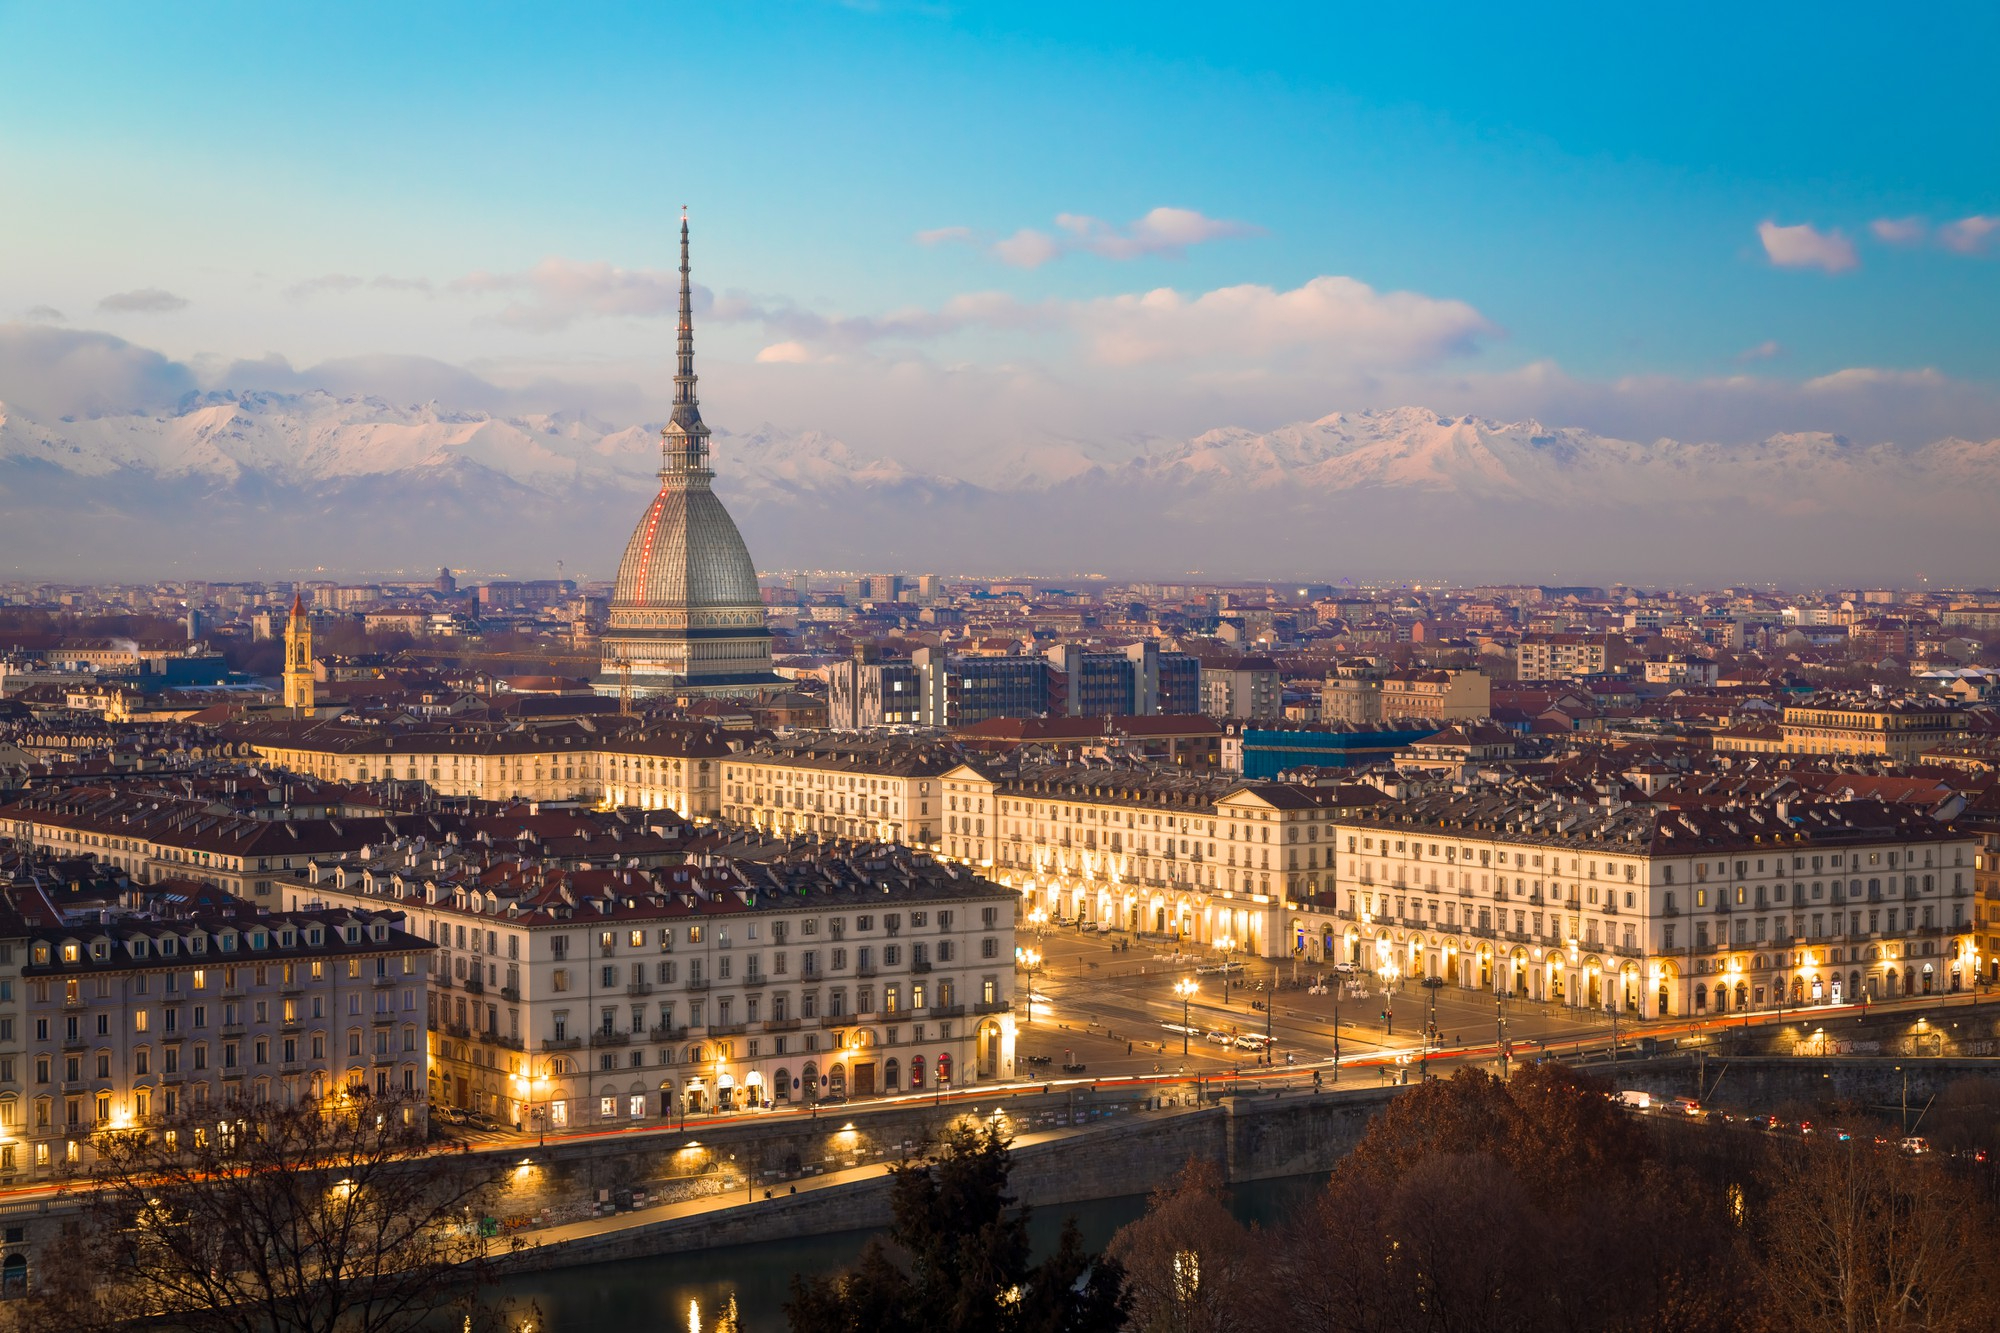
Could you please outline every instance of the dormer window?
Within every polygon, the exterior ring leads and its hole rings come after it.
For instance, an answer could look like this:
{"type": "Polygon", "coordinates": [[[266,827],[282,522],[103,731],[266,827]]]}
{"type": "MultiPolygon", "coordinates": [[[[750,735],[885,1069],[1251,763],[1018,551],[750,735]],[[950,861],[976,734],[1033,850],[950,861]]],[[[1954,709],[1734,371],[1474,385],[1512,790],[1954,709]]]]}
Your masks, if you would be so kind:
{"type": "Polygon", "coordinates": [[[34,947],[33,952],[34,962],[38,965],[45,965],[50,961],[51,951],[47,944],[38,943],[34,947]]]}
{"type": "Polygon", "coordinates": [[[288,949],[296,947],[296,932],[289,927],[280,932],[279,939],[280,947],[288,949]]]}
{"type": "Polygon", "coordinates": [[[188,943],[189,952],[195,954],[205,953],[206,937],[201,935],[190,936],[188,943]]]}
{"type": "Polygon", "coordinates": [[[360,942],[360,932],[359,927],[351,924],[344,928],[343,937],[346,943],[353,944],[360,942]]]}
{"type": "Polygon", "coordinates": [[[310,947],[320,947],[323,942],[323,933],[320,927],[315,926],[308,929],[306,941],[310,947]]]}
{"type": "Polygon", "coordinates": [[[256,951],[268,947],[268,937],[265,931],[256,931],[251,933],[251,948],[256,951]]]}
{"type": "Polygon", "coordinates": [[[147,956],[148,948],[148,942],[144,937],[131,939],[129,948],[132,958],[143,958],[147,956]]]}
{"type": "Polygon", "coordinates": [[[168,936],[162,938],[159,942],[159,951],[162,956],[172,957],[176,952],[176,942],[174,937],[168,936]]]}
{"type": "Polygon", "coordinates": [[[62,946],[62,959],[64,963],[75,963],[79,961],[80,955],[80,949],[78,945],[72,943],[62,946]]]}

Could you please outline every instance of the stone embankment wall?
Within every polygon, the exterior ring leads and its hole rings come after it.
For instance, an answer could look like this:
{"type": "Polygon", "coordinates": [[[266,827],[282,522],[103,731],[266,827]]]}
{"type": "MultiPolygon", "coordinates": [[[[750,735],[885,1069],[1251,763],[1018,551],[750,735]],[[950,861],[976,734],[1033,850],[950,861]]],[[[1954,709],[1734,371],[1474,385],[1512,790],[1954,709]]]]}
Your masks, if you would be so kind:
{"type": "MultiPolygon", "coordinates": [[[[1370,1089],[1338,1093],[1226,1096],[1203,1105],[1159,1108],[1116,1092],[1061,1094],[1037,1108],[1008,1107],[1011,1128],[1025,1136],[1068,1118],[1073,1132],[1017,1145],[1012,1186],[1023,1203],[1046,1207],[1147,1192],[1165,1183],[1192,1157],[1214,1162],[1235,1182],[1327,1171],[1357,1143],[1368,1122],[1396,1090],[1370,1089]]],[[[749,1205],[648,1222],[639,1213],[615,1231],[554,1244],[532,1245],[507,1259],[517,1269],[557,1267],[888,1225],[887,1170],[789,1195],[785,1182],[754,1187],[749,1205]]],[[[621,1155],[592,1144],[590,1149],[564,1148],[543,1167],[530,1167],[514,1197],[523,1206],[542,1198],[568,1198],[600,1181],[645,1179],[685,1150],[673,1146],[621,1155]],[[525,1180],[540,1169],[548,1173],[545,1183],[525,1180]]],[[[741,1135],[704,1134],[694,1152],[732,1152],[760,1164],[818,1160],[838,1171],[854,1159],[842,1156],[846,1120],[805,1132],[790,1124],[761,1135],[755,1122],[729,1127],[741,1135]]],[[[873,1145],[894,1142],[898,1161],[905,1149],[914,1156],[964,1110],[945,1109],[928,1117],[910,1113],[866,1118],[866,1132],[873,1145]]],[[[876,1146],[854,1153],[870,1165],[876,1146]]],[[[631,1184],[595,1184],[598,1189],[626,1189],[631,1184]]]]}

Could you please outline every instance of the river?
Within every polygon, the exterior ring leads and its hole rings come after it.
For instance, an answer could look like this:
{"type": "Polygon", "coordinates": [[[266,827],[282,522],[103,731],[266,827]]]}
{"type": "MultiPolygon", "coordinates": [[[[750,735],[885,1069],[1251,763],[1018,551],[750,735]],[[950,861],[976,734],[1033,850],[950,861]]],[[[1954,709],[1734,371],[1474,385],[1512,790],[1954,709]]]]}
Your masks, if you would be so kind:
{"type": "MultiPolygon", "coordinates": [[[[776,1244],[733,1246],[704,1252],[616,1262],[519,1276],[501,1284],[497,1294],[540,1309],[537,1332],[558,1333],[705,1333],[734,1296],[742,1333],[785,1333],[784,1303],[792,1275],[835,1272],[854,1263],[872,1232],[856,1231],[800,1238],[776,1244]]],[[[1145,1198],[1137,1195],[1034,1210],[1029,1229],[1038,1255],[1053,1245],[1065,1217],[1074,1215],[1088,1247],[1100,1250],[1118,1228],[1143,1213],[1145,1198]]],[[[1310,1196],[1324,1182],[1324,1175],[1248,1183],[1232,1191],[1232,1209],[1245,1223],[1272,1224],[1310,1196]]]]}

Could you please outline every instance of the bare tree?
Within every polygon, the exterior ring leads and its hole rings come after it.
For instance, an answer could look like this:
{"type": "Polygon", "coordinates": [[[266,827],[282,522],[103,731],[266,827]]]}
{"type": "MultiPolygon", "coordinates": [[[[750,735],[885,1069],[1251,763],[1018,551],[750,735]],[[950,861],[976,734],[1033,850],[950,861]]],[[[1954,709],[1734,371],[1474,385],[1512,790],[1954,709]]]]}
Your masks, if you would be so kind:
{"type": "Polygon", "coordinates": [[[97,1145],[97,1163],[78,1183],[88,1222],[76,1243],[97,1255],[116,1294],[109,1305],[189,1333],[400,1333],[420,1327],[449,1307],[467,1304],[465,1294],[482,1277],[488,1247],[480,1226],[498,1174],[463,1157],[439,1157],[427,1152],[420,1108],[407,1100],[346,1096],[292,1106],[235,1106],[133,1132],[105,1134],[97,1145]]]}
{"type": "Polygon", "coordinates": [[[1212,1163],[1192,1158],[1171,1183],[1150,1197],[1145,1215],[1116,1232],[1105,1253],[1124,1268],[1130,1327],[1137,1333],[1236,1333],[1256,1326],[1251,1298],[1262,1276],[1250,1233],[1229,1213],[1221,1174],[1212,1163]]]}
{"type": "Polygon", "coordinates": [[[1989,1246],[1981,1232],[1990,1215],[1967,1186],[1939,1166],[1916,1162],[1856,1139],[1852,1142],[1794,1146],[1779,1154],[1768,1175],[1769,1198],[1763,1226],[1765,1278],[1773,1299],[1764,1307],[1770,1327],[1843,1330],[1847,1333],[1949,1333],[1990,1328],[1999,1309],[1989,1246]]]}

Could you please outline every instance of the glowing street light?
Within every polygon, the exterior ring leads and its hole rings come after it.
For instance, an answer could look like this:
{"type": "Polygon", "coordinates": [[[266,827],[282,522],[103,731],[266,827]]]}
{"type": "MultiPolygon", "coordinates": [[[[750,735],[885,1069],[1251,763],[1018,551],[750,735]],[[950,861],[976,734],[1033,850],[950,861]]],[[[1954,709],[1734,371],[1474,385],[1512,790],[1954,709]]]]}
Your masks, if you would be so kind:
{"type": "Polygon", "coordinates": [[[1227,1005],[1230,979],[1231,955],[1238,942],[1231,936],[1225,934],[1214,941],[1214,945],[1221,953],[1223,961],[1222,966],[1223,988],[1222,1004],[1227,1005]]]}
{"type": "Polygon", "coordinates": [[[1192,996],[1199,991],[1199,982],[1191,978],[1184,978],[1174,983],[1173,990],[1183,1000],[1183,1021],[1182,1028],[1184,1057],[1189,1053],[1189,1007],[1192,996]]]}
{"type": "Polygon", "coordinates": [[[1401,972],[1392,954],[1385,953],[1377,972],[1384,985],[1385,1006],[1382,1013],[1385,1023],[1385,1036],[1393,1037],[1393,989],[1400,978],[1401,972]]]}
{"type": "Polygon", "coordinates": [[[1039,949],[1030,947],[1017,950],[1017,961],[1026,973],[1028,978],[1026,1026],[1032,1026],[1033,1012],[1035,996],[1035,976],[1043,961],[1043,955],[1039,949]]]}

